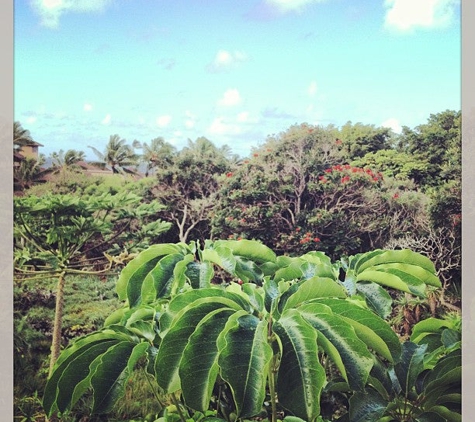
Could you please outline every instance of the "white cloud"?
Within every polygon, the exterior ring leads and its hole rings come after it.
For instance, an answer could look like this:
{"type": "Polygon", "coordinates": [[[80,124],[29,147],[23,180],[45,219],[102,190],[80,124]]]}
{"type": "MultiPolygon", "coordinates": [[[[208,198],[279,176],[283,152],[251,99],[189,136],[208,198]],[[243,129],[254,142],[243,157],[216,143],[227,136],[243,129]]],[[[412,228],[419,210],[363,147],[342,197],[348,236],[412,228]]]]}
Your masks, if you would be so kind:
{"type": "Polygon", "coordinates": [[[31,116],[27,118],[26,121],[29,124],[33,124],[37,121],[37,117],[35,116],[31,116]]]}
{"type": "Polygon", "coordinates": [[[33,8],[40,16],[42,25],[50,28],[54,28],[58,27],[60,18],[63,14],[68,12],[77,13],[98,12],[104,10],[105,8],[112,0],[32,0],[31,3],[33,8]]]}
{"type": "Polygon", "coordinates": [[[236,135],[241,133],[242,131],[239,125],[234,124],[225,122],[223,117],[216,117],[213,121],[208,129],[209,133],[213,135],[221,135],[219,136],[228,135],[236,135]]]}
{"type": "Polygon", "coordinates": [[[315,81],[312,81],[309,86],[307,90],[308,94],[310,97],[314,97],[316,95],[317,89],[317,85],[315,81]]]}
{"type": "Polygon", "coordinates": [[[162,115],[157,118],[156,121],[157,126],[161,127],[162,128],[168,126],[172,119],[173,118],[169,115],[162,115]]]}
{"type": "Polygon", "coordinates": [[[244,52],[238,51],[230,52],[226,50],[219,50],[216,55],[214,59],[207,67],[208,71],[215,73],[220,72],[227,71],[235,67],[239,64],[248,60],[247,56],[244,52]]]}
{"type": "Polygon", "coordinates": [[[238,90],[233,88],[225,91],[222,98],[218,100],[218,105],[228,107],[239,105],[242,101],[242,99],[238,90]]]}
{"type": "Polygon", "coordinates": [[[391,129],[396,133],[401,133],[402,129],[402,128],[399,121],[397,119],[393,118],[389,118],[381,124],[382,127],[386,127],[391,129]]]}
{"type": "Polygon", "coordinates": [[[434,28],[447,26],[453,21],[455,8],[460,5],[460,0],[385,0],[384,4],[387,10],[385,18],[385,24],[386,28],[406,32],[413,30],[415,28],[434,28]]]}
{"type": "Polygon", "coordinates": [[[250,120],[249,113],[250,112],[245,111],[240,113],[237,116],[237,121],[240,122],[248,122],[250,120]]]}
{"type": "Polygon", "coordinates": [[[294,11],[299,11],[304,7],[310,4],[315,3],[321,3],[327,0],[266,0],[266,3],[271,6],[277,8],[280,12],[284,13],[294,11]]]}
{"type": "Polygon", "coordinates": [[[93,107],[91,104],[87,103],[85,103],[83,107],[83,110],[86,111],[91,111],[93,107]]]}
{"type": "Polygon", "coordinates": [[[111,121],[111,114],[107,114],[103,120],[100,122],[104,125],[110,125],[111,121]]]}
{"type": "Polygon", "coordinates": [[[196,122],[196,117],[194,114],[187,110],[185,113],[186,116],[185,125],[188,129],[190,129],[194,127],[196,122]]]}

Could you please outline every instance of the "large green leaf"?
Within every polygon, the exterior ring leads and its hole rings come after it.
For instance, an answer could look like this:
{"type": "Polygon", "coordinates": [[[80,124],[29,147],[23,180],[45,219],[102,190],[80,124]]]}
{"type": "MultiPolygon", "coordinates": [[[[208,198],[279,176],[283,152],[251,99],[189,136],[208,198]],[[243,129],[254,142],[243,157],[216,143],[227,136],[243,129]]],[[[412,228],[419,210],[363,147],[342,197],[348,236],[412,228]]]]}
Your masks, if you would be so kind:
{"type": "Polygon", "coordinates": [[[310,421],[314,420],[320,412],[320,395],[326,381],[325,372],[318,359],[317,331],[306,322],[296,309],[289,309],[273,326],[274,331],[278,336],[282,345],[282,356],[277,381],[277,390],[280,403],[295,415],[303,419],[310,421]]]}
{"type": "Polygon", "coordinates": [[[64,367],[58,367],[49,380],[46,387],[43,402],[43,406],[47,414],[51,414],[56,410],[63,412],[74,405],[82,394],[90,387],[90,378],[83,389],[80,383],[90,375],[90,364],[98,357],[117,344],[117,340],[113,339],[96,343],[91,343],[81,349],[69,359],[64,367]],[[74,390],[81,391],[77,398],[73,398],[74,390]]]}
{"type": "Polygon", "coordinates": [[[238,255],[244,257],[257,263],[276,262],[276,255],[273,250],[261,243],[257,241],[253,240],[241,239],[243,240],[221,240],[215,242],[216,246],[220,246],[223,245],[228,248],[232,251],[234,255],[238,255]]]}
{"type": "Polygon", "coordinates": [[[433,333],[441,333],[444,328],[452,328],[452,324],[447,320],[440,319],[436,318],[428,318],[421,321],[414,325],[412,329],[411,340],[413,342],[418,343],[426,336],[433,333]]]}
{"type": "Polygon", "coordinates": [[[352,395],[349,402],[350,404],[349,418],[350,422],[374,422],[379,420],[385,413],[388,403],[385,399],[380,396],[375,390],[368,389],[364,392],[357,392],[352,395]]]}
{"type": "Polygon", "coordinates": [[[194,289],[205,288],[210,287],[211,281],[214,275],[214,270],[212,264],[209,262],[200,262],[195,261],[187,263],[187,269],[185,273],[189,280],[191,285],[194,289]]]}
{"type": "MultiPolygon", "coordinates": [[[[86,336],[79,339],[61,353],[56,362],[53,372],[46,385],[43,400],[43,405],[46,412],[50,414],[57,410],[58,384],[65,373],[65,381],[75,376],[76,381],[87,376],[88,372],[88,362],[91,362],[98,356],[110,347],[122,341],[130,341],[138,344],[139,340],[136,336],[130,334],[125,328],[114,326],[86,336]]],[[[68,396],[72,394],[72,390],[76,384],[68,384],[64,387],[66,390],[61,399],[62,406],[60,410],[63,411],[67,407],[68,403],[64,404],[68,396]]]]}
{"type": "Polygon", "coordinates": [[[144,280],[148,274],[155,266],[161,257],[172,254],[180,254],[184,255],[184,246],[179,244],[160,244],[153,245],[141,253],[126,265],[119,277],[116,288],[119,299],[123,300],[128,299],[131,308],[140,302],[142,285],[144,280]]]}
{"type": "MultiPolygon", "coordinates": [[[[131,306],[136,306],[140,303],[150,303],[154,301],[158,298],[164,298],[169,297],[175,280],[175,269],[180,262],[186,257],[181,254],[170,254],[160,258],[154,267],[148,273],[142,282],[140,296],[135,299],[135,302],[130,302],[131,306]]],[[[132,297],[130,293],[128,297],[132,297]]]]}
{"type": "Polygon", "coordinates": [[[370,269],[362,272],[357,275],[357,281],[368,281],[376,283],[421,297],[425,297],[425,293],[426,287],[424,283],[418,279],[406,273],[402,272],[379,269],[374,270],[370,269]]]}
{"type": "Polygon", "coordinates": [[[356,281],[370,281],[416,295],[423,297],[425,294],[425,286],[428,285],[438,287],[442,286],[436,274],[434,265],[429,259],[418,253],[408,250],[390,250],[386,251],[378,250],[363,254],[358,255],[350,261],[350,269],[349,273],[356,274],[356,281]]]}
{"type": "Polygon", "coordinates": [[[208,288],[189,290],[179,294],[172,299],[169,303],[167,311],[160,317],[160,330],[162,334],[165,334],[169,327],[173,319],[180,312],[187,306],[197,300],[203,299],[214,300],[214,298],[226,298],[233,301],[242,309],[244,309],[250,312],[252,308],[248,298],[243,293],[239,294],[220,287],[212,287],[208,288]]]}
{"type": "Polygon", "coordinates": [[[333,313],[329,306],[318,303],[311,303],[302,305],[298,309],[299,312],[308,323],[318,331],[317,342],[336,364],[342,375],[353,390],[362,390],[368,379],[369,374],[373,365],[373,360],[372,356],[364,342],[360,340],[356,334],[354,329],[345,319],[338,315],[333,313]]]}
{"type": "Polygon", "coordinates": [[[430,259],[418,253],[408,249],[404,249],[402,250],[377,250],[362,254],[358,258],[355,264],[355,271],[359,273],[371,267],[383,264],[396,263],[402,263],[414,265],[422,268],[434,274],[436,273],[434,264],[430,259]]]}
{"type": "Polygon", "coordinates": [[[124,395],[126,383],[134,368],[136,363],[143,355],[148,346],[146,343],[136,345],[130,342],[122,342],[110,348],[98,358],[100,361],[91,379],[91,386],[93,390],[93,413],[106,413],[110,411],[117,400],[124,395]]]}
{"type": "Polygon", "coordinates": [[[256,415],[260,410],[265,399],[268,370],[269,363],[272,357],[272,349],[268,342],[267,321],[261,321],[255,316],[237,313],[230,318],[226,328],[218,338],[218,343],[220,351],[219,360],[222,378],[230,385],[237,408],[238,417],[250,417],[256,415]]]}
{"type": "Polygon", "coordinates": [[[388,324],[378,316],[372,312],[346,300],[327,298],[323,298],[314,301],[329,306],[333,312],[344,318],[346,322],[352,325],[358,337],[370,348],[385,358],[392,362],[398,359],[401,353],[401,347],[400,342],[397,336],[388,324]]]}
{"type": "Polygon", "coordinates": [[[384,288],[379,285],[375,283],[369,282],[359,282],[356,286],[356,290],[364,296],[368,305],[380,316],[384,319],[388,317],[391,313],[392,309],[392,299],[388,292],[384,288]]]}
{"type": "Polygon", "coordinates": [[[417,345],[409,341],[402,344],[402,351],[401,360],[394,367],[394,371],[404,394],[407,396],[414,387],[415,385],[416,379],[424,369],[424,357],[427,347],[426,345],[417,345]]]}
{"type": "Polygon", "coordinates": [[[212,249],[204,249],[202,252],[202,261],[208,261],[217,265],[229,273],[234,275],[236,267],[236,258],[230,249],[226,247],[222,246],[220,247],[218,246],[212,249]]]}
{"type": "Polygon", "coordinates": [[[297,280],[302,278],[304,273],[302,267],[305,262],[300,258],[293,258],[290,264],[277,270],[274,275],[274,278],[277,282],[281,280],[291,281],[292,280],[297,280]]]}
{"type": "Polygon", "coordinates": [[[289,296],[285,304],[284,309],[294,308],[303,303],[313,299],[327,297],[346,298],[346,292],[342,285],[339,284],[332,279],[315,276],[298,284],[298,288],[295,293],[289,296]]]}
{"type": "Polygon", "coordinates": [[[179,373],[180,364],[182,359],[185,348],[190,340],[191,336],[202,319],[206,317],[209,313],[219,309],[229,309],[237,311],[242,309],[238,304],[230,299],[223,297],[205,297],[195,300],[183,308],[174,318],[160,345],[155,363],[155,373],[158,384],[168,393],[173,393],[181,388],[179,373]]]}
{"type": "Polygon", "coordinates": [[[263,279],[264,275],[262,271],[258,265],[253,261],[249,259],[240,256],[236,256],[236,262],[235,275],[245,282],[249,282],[249,281],[261,284],[263,279]]]}
{"type": "Polygon", "coordinates": [[[217,361],[218,355],[217,339],[224,327],[229,317],[237,311],[227,308],[221,308],[207,314],[199,323],[194,331],[189,338],[189,340],[183,352],[183,356],[179,366],[179,375],[181,382],[183,396],[187,405],[195,410],[204,411],[208,409],[213,388],[219,369],[217,361]]]}

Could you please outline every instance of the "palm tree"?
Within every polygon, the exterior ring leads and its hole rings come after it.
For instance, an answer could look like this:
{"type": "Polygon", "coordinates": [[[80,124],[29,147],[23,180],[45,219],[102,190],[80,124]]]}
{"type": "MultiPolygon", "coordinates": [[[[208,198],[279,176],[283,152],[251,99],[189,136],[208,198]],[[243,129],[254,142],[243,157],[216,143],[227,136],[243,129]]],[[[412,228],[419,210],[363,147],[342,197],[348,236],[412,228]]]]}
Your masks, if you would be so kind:
{"type": "Polygon", "coordinates": [[[16,167],[15,165],[13,174],[14,178],[14,190],[17,192],[22,192],[35,184],[40,183],[45,181],[45,176],[52,172],[51,168],[46,169],[41,166],[45,163],[43,155],[38,160],[31,158],[24,158],[16,167]]]}
{"type": "Polygon", "coordinates": [[[62,149],[58,152],[52,152],[51,157],[53,164],[56,168],[63,169],[73,166],[77,163],[85,160],[85,154],[83,151],[79,151],[72,149],[70,149],[65,152],[62,149]]]}
{"type": "Polygon", "coordinates": [[[113,173],[134,173],[125,166],[135,165],[138,161],[138,157],[131,146],[127,144],[125,139],[121,139],[119,135],[115,134],[116,135],[111,135],[108,143],[105,148],[104,153],[101,152],[94,147],[89,146],[100,160],[100,163],[93,163],[96,164],[105,164],[111,167],[113,173]]]}
{"type": "Polygon", "coordinates": [[[173,160],[176,150],[171,144],[165,141],[163,137],[159,137],[151,140],[149,145],[147,142],[141,143],[137,141],[134,141],[134,146],[143,150],[141,158],[143,162],[147,164],[145,175],[147,178],[151,171],[159,167],[165,167],[173,164],[173,160]]]}
{"type": "Polygon", "coordinates": [[[21,152],[21,147],[30,144],[34,142],[29,131],[23,128],[19,121],[14,122],[13,135],[13,144],[14,152],[21,152]]]}

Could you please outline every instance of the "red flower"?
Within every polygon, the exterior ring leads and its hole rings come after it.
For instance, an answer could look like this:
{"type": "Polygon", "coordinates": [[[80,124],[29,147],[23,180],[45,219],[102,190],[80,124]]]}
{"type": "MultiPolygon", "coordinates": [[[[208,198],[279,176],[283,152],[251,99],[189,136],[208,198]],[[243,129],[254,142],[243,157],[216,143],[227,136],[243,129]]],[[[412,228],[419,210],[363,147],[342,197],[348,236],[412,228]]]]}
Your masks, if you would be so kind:
{"type": "Polygon", "coordinates": [[[254,157],[258,157],[260,155],[258,153],[254,153],[253,155],[254,157]]]}
{"type": "Polygon", "coordinates": [[[227,174],[226,172],[226,177],[228,177],[228,178],[233,176],[233,173],[232,172],[228,172],[227,174]]]}
{"type": "Polygon", "coordinates": [[[324,170],[324,172],[329,173],[333,172],[332,171],[332,169],[330,168],[328,168],[324,170]]]}
{"type": "Polygon", "coordinates": [[[350,177],[349,176],[345,176],[341,178],[341,183],[345,183],[349,181],[350,181],[350,177]]]}
{"type": "Polygon", "coordinates": [[[397,193],[396,192],[393,196],[394,200],[395,199],[399,198],[399,194],[397,193]]]}
{"type": "Polygon", "coordinates": [[[320,238],[316,237],[312,240],[314,240],[314,242],[320,242],[320,238]]]}

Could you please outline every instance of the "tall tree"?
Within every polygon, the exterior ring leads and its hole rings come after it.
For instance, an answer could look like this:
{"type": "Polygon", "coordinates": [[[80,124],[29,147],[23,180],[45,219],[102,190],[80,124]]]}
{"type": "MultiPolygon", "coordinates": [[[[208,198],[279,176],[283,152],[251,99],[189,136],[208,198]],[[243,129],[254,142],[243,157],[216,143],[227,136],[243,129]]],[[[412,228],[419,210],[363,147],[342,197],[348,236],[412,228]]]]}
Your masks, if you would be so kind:
{"type": "Polygon", "coordinates": [[[214,145],[211,141],[202,137],[193,142],[189,140],[187,145],[176,157],[173,165],[157,172],[157,185],[154,191],[161,203],[166,204],[167,209],[159,214],[162,219],[172,222],[176,225],[178,239],[185,243],[192,233],[195,239],[204,239],[210,236],[210,222],[212,211],[216,205],[216,197],[219,186],[219,177],[229,171],[231,167],[224,151],[214,145]]]}
{"type": "Polygon", "coordinates": [[[352,160],[363,157],[366,154],[372,152],[374,153],[383,149],[387,149],[391,147],[393,135],[392,134],[391,129],[383,127],[376,127],[373,125],[365,125],[361,123],[354,124],[350,121],[344,125],[335,133],[341,142],[341,146],[347,160],[352,160]]]}
{"type": "Polygon", "coordinates": [[[414,130],[404,126],[399,148],[403,151],[413,155],[417,157],[422,161],[426,163],[427,169],[426,176],[417,182],[426,187],[435,186],[439,186],[451,180],[457,180],[461,178],[461,111],[455,111],[447,110],[437,114],[431,114],[426,124],[419,125],[414,130]]]}
{"type": "Polygon", "coordinates": [[[145,175],[148,176],[158,168],[163,168],[171,165],[176,154],[176,150],[174,146],[165,141],[163,137],[158,137],[151,140],[150,143],[144,142],[143,143],[137,142],[134,143],[134,147],[143,150],[141,159],[146,165],[146,171],[145,175]]]}
{"type": "Polygon", "coordinates": [[[116,134],[110,136],[109,141],[106,146],[104,152],[101,152],[93,146],[89,146],[100,160],[100,164],[109,165],[114,173],[133,173],[127,166],[135,165],[138,160],[138,156],[132,147],[125,142],[127,141],[116,134]]]}
{"type": "Polygon", "coordinates": [[[24,129],[19,121],[15,121],[13,129],[13,145],[14,151],[19,152],[21,151],[21,147],[30,144],[34,141],[29,130],[24,129]]]}

